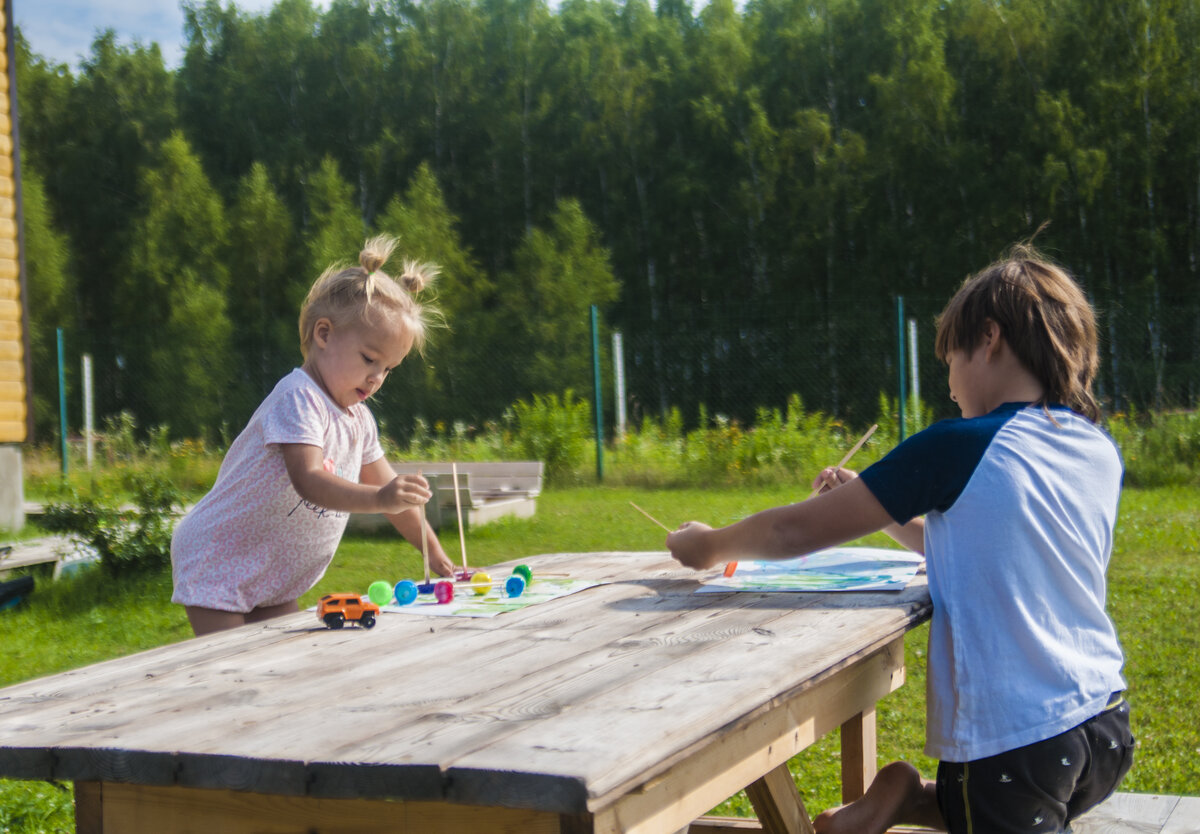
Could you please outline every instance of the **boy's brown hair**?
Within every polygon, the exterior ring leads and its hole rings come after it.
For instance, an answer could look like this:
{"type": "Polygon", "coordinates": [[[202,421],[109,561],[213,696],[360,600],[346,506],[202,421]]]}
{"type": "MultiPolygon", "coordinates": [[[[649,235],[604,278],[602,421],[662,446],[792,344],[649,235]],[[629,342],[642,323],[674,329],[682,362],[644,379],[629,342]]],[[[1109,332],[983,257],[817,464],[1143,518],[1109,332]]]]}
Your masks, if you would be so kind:
{"type": "Polygon", "coordinates": [[[1060,403],[1096,421],[1099,417],[1099,407],[1091,389],[1099,366],[1097,331],[1093,309],[1078,284],[1064,268],[1048,260],[1029,244],[1018,244],[1005,257],[966,279],[939,317],[935,348],[937,357],[944,362],[951,350],[961,350],[969,356],[980,343],[987,321],[994,321],[1021,364],[1036,376],[1045,389],[1041,404],[1060,403]]]}

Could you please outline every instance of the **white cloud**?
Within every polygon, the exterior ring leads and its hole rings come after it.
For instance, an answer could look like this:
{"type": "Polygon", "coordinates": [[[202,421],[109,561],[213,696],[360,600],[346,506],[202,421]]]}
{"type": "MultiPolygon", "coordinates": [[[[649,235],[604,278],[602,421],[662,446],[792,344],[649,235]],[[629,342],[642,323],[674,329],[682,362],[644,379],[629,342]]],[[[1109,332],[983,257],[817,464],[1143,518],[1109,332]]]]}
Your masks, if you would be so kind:
{"type": "MultiPolygon", "coordinates": [[[[50,60],[68,64],[74,71],[83,58],[90,54],[92,42],[97,34],[108,28],[115,30],[120,43],[129,44],[136,40],[146,45],[158,43],[168,67],[176,68],[181,61],[184,43],[182,10],[179,0],[39,0],[14,0],[14,19],[35,52],[50,60]]],[[[268,10],[274,5],[274,0],[242,0],[235,5],[244,12],[259,13],[268,10]]],[[[317,2],[318,7],[324,7],[327,3],[317,2]]]]}

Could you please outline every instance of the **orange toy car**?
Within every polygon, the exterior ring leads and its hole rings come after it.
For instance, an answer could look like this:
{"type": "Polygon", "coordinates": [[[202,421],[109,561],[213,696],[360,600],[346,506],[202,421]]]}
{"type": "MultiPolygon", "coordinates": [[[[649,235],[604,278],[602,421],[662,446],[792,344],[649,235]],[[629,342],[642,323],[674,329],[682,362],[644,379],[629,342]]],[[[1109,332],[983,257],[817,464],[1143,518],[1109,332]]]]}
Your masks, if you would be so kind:
{"type": "Polygon", "coordinates": [[[321,596],[317,606],[317,617],[330,629],[340,629],[348,622],[356,622],[365,629],[370,629],[375,625],[380,609],[378,605],[353,593],[334,593],[321,596]]]}

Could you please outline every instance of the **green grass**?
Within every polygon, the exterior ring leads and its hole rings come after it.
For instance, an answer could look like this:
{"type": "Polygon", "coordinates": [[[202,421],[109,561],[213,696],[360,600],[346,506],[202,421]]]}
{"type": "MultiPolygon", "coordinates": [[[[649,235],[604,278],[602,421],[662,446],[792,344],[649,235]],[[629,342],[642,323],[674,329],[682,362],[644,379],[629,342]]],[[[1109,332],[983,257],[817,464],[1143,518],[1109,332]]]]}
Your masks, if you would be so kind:
{"type": "MultiPolygon", "coordinates": [[[[1200,772],[1194,717],[1200,713],[1200,671],[1195,606],[1200,597],[1200,489],[1178,487],[1125,492],[1110,572],[1110,608],[1125,646],[1135,733],[1140,741],[1137,759],[1121,790],[1152,793],[1195,794],[1200,772]]],[[[182,609],[171,604],[169,575],[112,581],[97,572],[78,574],[51,584],[43,571],[36,591],[25,604],[0,614],[0,686],[189,638],[190,632],[182,609]]],[[[467,544],[471,565],[484,565],[539,553],[608,550],[662,550],[665,533],[628,506],[631,500],[670,527],[690,518],[721,525],[760,509],[805,497],[806,489],[795,487],[757,490],[641,490],[618,488],[565,489],[543,493],[534,519],[504,520],[471,531],[467,544]]],[[[935,763],[923,756],[925,627],[911,633],[906,642],[907,684],[878,705],[879,761],[907,758],[928,774],[935,763]]],[[[346,537],[327,576],[300,601],[310,605],[319,594],[334,590],[365,589],[370,581],[420,575],[420,555],[393,535],[346,537]]],[[[70,786],[0,780],[0,833],[73,832],[70,786]]],[[[838,801],[838,741],[834,734],[793,759],[791,765],[809,810],[814,813],[838,801]]],[[[752,814],[743,794],[714,809],[718,814],[752,814]]],[[[443,534],[443,546],[456,562],[460,551],[456,534],[443,534]]],[[[888,540],[876,535],[864,543],[883,544],[888,540]]]]}

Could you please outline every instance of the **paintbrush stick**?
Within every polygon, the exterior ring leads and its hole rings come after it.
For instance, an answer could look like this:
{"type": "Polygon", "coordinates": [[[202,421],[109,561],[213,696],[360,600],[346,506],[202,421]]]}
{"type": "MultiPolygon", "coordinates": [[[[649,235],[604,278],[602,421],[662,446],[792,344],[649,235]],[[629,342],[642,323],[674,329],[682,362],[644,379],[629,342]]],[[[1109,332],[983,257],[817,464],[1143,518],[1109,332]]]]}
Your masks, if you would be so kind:
{"type": "Polygon", "coordinates": [[[632,501],[629,501],[630,505],[652,522],[659,526],[668,533],[672,532],[671,529],[661,522],[656,519],[632,501]]]}
{"type": "Polygon", "coordinates": [[[464,574],[468,571],[462,515],[457,468],[456,463],[452,462],[452,475],[454,486],[455,503],[461,552],[462,563],[464,574]]]}
{"type": "MultiPolygon", "coordinates": [[[[421,548],[423,563],[425,583],[426,585],[430,584],[430,575],[427,544],[426,520],[425,505],[420,503],[419,507],[421,548]]],[[[422,472],[418,470],[418,477],[422,477],[422,472]]]]}

